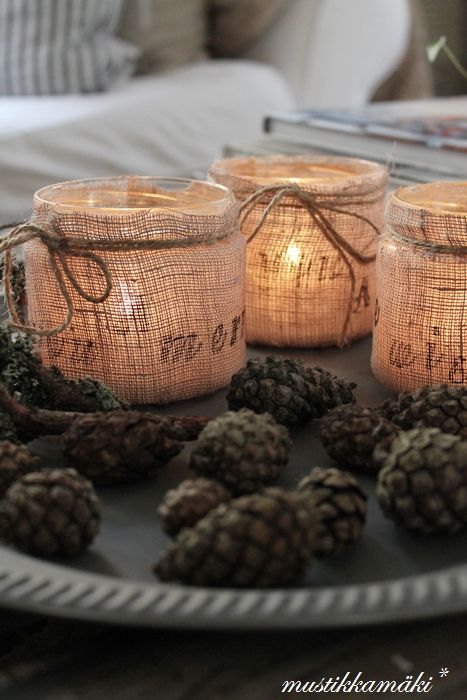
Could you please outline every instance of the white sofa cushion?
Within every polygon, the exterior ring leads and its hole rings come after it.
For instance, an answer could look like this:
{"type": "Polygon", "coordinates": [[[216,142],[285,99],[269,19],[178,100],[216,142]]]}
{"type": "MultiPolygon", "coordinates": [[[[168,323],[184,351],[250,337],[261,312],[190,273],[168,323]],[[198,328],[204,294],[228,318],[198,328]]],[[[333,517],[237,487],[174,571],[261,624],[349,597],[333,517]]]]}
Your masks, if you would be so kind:
{"type": "Polygon", "coordinates": [[[260,133],[263,115],[270,111],[292,108],[294,104],[286,81],[274,68],[248,61],[218,61],[203,62],[162,74],[138,78],[116,91],[79,97],[65,96],[33,98],[0,98],[0,223],[29,216],[32,193],[42,186],[63,180],[131,173],[145,175],[183,175],[195,171],[206,171],[211,160],[218,156],[226,142],[253,139],[260,133]]]}
{"type": "Polygon", "coordinates": [[[356,107],[368,102],[376,88],[397,66],[406,52],[410,35],[410,8],[408,0],[288,0],[285,10],[273,25],[246,53],[249,58],[266,62],[279,68],[288,80],[300,105],[304,107],[356,107]]]}

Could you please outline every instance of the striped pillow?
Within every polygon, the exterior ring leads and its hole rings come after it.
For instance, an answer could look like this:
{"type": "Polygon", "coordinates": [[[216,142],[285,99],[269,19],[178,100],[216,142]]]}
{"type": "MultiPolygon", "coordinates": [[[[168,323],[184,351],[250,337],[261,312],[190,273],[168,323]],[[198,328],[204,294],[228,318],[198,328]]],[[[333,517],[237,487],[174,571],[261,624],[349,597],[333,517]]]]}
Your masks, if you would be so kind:
{"type": "Polygon", "coordinates": [[[91,92],[105,90],[115,82],[129,76],[133,70],[138,53],[136,48],[113,35],[119,20],[123,0],[0,0],[0,95],[35,95],[91,92]]]}

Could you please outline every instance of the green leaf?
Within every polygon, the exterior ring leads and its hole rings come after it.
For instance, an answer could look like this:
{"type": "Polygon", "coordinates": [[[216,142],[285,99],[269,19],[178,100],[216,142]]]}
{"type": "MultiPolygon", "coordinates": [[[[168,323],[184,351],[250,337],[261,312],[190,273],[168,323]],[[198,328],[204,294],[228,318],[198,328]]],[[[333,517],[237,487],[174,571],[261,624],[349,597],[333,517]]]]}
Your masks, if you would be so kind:
{"type": "Polygon", "coordinates": [[[430,44],[426,48],[427,58],[430,63],[434,63],[436,60],[439,54],[445,46],[447,41],[447,37],[443,35],[436,41],[430,44]]]}

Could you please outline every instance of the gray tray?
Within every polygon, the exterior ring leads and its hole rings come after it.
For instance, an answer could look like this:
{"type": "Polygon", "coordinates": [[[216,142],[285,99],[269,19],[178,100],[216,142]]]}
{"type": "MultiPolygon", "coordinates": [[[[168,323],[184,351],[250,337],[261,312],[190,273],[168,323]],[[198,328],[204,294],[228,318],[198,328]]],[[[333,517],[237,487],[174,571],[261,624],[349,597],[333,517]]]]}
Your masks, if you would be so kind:
{"type": "MultiPolygon", "coordinates": [[[[159,584],[150,571],[167,539],[159,528],[156,509],[163,494],[187,475],[185,452],[164,469],[155,481],[102,489],[103,515],[102,530],[91,550],[66,565],[32,558],[4,547],[0,547],[0,606],[73,618],[153,627],[204,628],[305,628],[360,624],[425,617],[467,609],[467,567],[464,563],[467,550],[467,534],[445,537],[420,538],[409,534],[384,519],[374,498],[374,479],[361,478],[369,497],[369,516],[363,539],[351,547],[341,559],[330,562],[315,562],[301,586],[289,589],[263,590],[208,589],[159,584]]],[[[281,353],[323,366],[359,383],[358,398],[363,404],[376,404],[388,395],[372,376],[369,367],[370,343],[368,339],[341,351],[337,349],[281,353]]],[[[314,466],[330,464],[316,436],[316,430],[306,427],[293,433],[294,447],[290,463],[280,483],[290,487],[314,466]]],[[[167,412],[217,414],[226,409],[224,392],[212,396],[167,407],[167,412]]],[[[55,464],[59,458],[53,441],[34,443],[35,449],[55,464]]],[[[266,355],[264,350],[253,351],[252,355],[266,355]]]]}

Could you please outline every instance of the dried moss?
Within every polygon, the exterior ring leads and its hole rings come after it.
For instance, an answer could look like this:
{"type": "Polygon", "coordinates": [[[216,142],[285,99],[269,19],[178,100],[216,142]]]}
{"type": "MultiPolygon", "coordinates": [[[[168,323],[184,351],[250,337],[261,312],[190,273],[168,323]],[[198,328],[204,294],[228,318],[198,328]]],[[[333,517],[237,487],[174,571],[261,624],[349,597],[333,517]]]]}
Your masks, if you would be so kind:
{"type": "Polygon", "coordinates": [[[34,352],[33,344],[30,338],[17,333],[13,333],[7,328],[0,328],[0,378],[2,382],[15,399],[26,405],[48,406],[51,400],[50,391],[43,386],[38,377],[39,373],[40,361],[34,352]]]}
{"type": "MultiPolygon", "coordinates": [[[[24,263],[14,261],[12,267],[12,288],[14,301],[21,319],[23,319],[23,310],[27,303],[25,271],[24,263]]],[[[3,259],[0,263],[0,283],[3,283],[4,275],[4,263],[3,259]]]]}
{"type": "Polygon", "coordinates": [[[19,438],[15,427],[10,416],[5,412],[0,409],[0,441],[7,440],[15,443],[19,442],[19,438]]]}
{"type": "Polygon", "coordinates": [[[87,377],[74,382],[70,380],[68,380],[70,384],[74,385],[82,395],[92,398],[97,402],[99,409],[105,411],[124,408],[125,404],[116,397],[115,395],[103,382],[87,377]]]}
{"type": "Polygon", "coordinates": [[[77,381],[66,379],[58,368],[49,369],[44,367],[35,350],[33,341],[29,337],[17,332],[13,333],[6,327],[0,328],[0,380],[17,401],[25,405],[52,409],[73,410],[84,410],[83,406],[78,405],[79,398],[89,399],[89,410],[109,410],[126,407],[113,393],[109,388],[97,380],[86,378],[77,381]]]}

